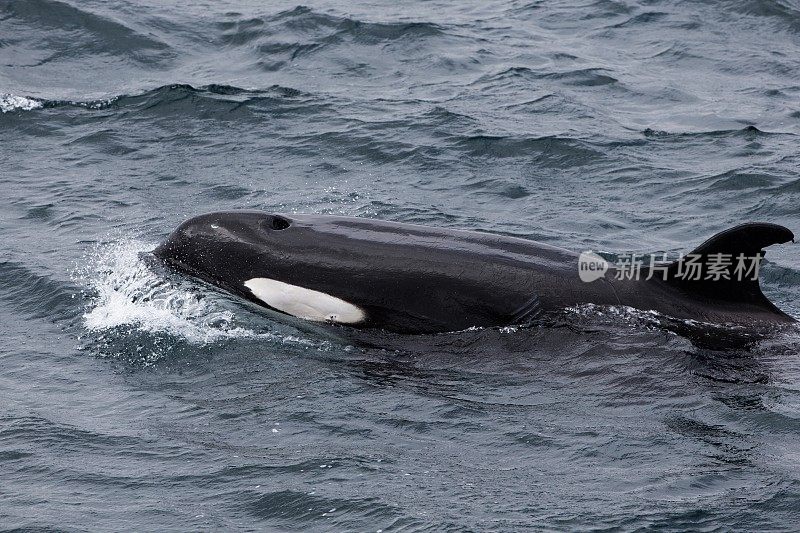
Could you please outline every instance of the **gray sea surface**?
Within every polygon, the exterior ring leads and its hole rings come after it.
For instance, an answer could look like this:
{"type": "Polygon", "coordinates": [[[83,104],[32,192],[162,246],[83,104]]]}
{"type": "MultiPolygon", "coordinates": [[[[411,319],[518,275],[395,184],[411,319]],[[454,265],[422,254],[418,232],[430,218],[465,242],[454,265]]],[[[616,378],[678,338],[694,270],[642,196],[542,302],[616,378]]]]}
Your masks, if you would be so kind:
{"type": "MultiPolygon", "coordinates": [[[[800,3],[780,0],[689,2],[677,0],[615,1],[307,2],[302,5],[254,1],[0,0],[0,529],[18,530],[481,531],[551,530],[798,531],[800,522],[800,330],[792,329],[743,349],[711,350],[654,326],[647,314],[624,309],[575,309],[557,327],[481,329],[423,339],[386,337],[386,347],[364,347],[281,322],[204,285],[154,268],[146,254],[182,221],[201,212],[236,209],[343,214],[520,236],[580,251],[678,253],[743,220],[775,222],[800,232],[800,3]]],[[[763,290],[779,307],[800,318],[800,245],[772,247],[761,272],[763,290]]]]}

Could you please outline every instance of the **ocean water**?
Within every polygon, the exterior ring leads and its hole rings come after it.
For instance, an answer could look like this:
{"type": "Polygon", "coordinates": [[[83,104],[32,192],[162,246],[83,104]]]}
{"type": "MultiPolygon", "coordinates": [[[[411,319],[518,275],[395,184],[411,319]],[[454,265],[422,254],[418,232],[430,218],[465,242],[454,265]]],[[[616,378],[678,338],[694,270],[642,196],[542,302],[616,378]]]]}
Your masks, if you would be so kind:
{"type": "MultiPolygon", "coordinates": [[[[0,0],[0,324],[0,528],[26,530],[286,530],[291,531],[800,530],[800,330],[789,330],[744,349],[711,350],[655,327],[647,314],[624,309],[576,309],[551,328],[474,330],[431,337],[383,336],[370,348],[276,321],[239,301],[157,267],[146,254],[181,221],[200,212],[239,208],[352,215],[516,235],[573,249],[618,252],[686,251],[707,237],[744,220],[776,222],[800,232],[800,4],[786,0],[679,1],[342,2],[337,0],[273,5],[255,1],[0,0]]],[[[764,291],[787,312],[800,318],[800,246],[771,248],[761,277],[764,291]]]]}

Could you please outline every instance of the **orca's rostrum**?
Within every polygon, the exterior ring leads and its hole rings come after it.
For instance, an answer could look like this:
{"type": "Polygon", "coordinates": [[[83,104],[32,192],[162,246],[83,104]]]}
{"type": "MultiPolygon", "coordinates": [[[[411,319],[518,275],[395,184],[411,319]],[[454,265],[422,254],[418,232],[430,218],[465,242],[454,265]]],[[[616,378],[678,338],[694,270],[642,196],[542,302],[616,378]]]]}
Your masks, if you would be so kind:
{"type": "Polygon", "coordinates": [[[352,217],[299,214],[285,215],[251,211],[231,211],[200,215],[181,224],[153,253],[173,267],[272,310],[304,319],[363,328],[378,328],[401,333],[429,333],[455,331],[475,326],[484,327],[529,324],[545,314],[581,304],[620,305],[659,312],[669,317],[713,323],[752,326],[795,322],[763,296],[757,277],[740,275],[735,258],[761,258],[765,247],[794,240],[792,231],[776,224],[748,223],[720,232],[693,251],[691,262],[716,263],[714,276],[686,277],[689,265],[684,258],[660,269],[658,275],[648,275],[646,264],[636,278],[615,275],[615,266],[590,283],[581,279],[578,253],[541,243],[483,232],[464,231],[352,217]]]}

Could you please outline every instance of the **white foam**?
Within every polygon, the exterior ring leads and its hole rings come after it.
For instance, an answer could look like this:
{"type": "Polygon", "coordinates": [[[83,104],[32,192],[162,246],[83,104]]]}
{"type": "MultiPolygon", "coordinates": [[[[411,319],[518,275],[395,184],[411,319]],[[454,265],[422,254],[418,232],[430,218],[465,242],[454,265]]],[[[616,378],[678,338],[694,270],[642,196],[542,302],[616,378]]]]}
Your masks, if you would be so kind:
{"type": "Polygon", "coordinates": [[[565,313],[580,317],[602,317],[609,318],[615,321],[634,322],[642,323],[646,325],[659,325],[659,318],[665,316],[658,312],[653,310],[642,310],[633,307],[620,305],[601,305],[590,303],[586,303],[568,307],[564,309],[565,313]]]}
{"type": "Polygon", "coordinates": [[[8,94],[0,94],[0,110],[4,113],[16,110],[30,111],[31,110],[40,108],[44,105],[39,101],[30,98],[8,94]]]}
{"type": "Polygon", "coordinates": [[[206,344],[233,338],[257,338],[283,342],[315,345],[319,344],[294,336],[252,331],[236,324],[234,315],[230,310],[222,309],[220,301],[173,285],[155,272],[141,258],[141,254],[155,248],[152,244],[136,240],[124,240],[98,247],[87,259],[86,263],[76,276],[89,285],[90,305],[83,317],[86,328],[91,331],[103,331],[121,327],[133,327],[149,333],[165,333],[179,337],[192,344],[206,344]]]}

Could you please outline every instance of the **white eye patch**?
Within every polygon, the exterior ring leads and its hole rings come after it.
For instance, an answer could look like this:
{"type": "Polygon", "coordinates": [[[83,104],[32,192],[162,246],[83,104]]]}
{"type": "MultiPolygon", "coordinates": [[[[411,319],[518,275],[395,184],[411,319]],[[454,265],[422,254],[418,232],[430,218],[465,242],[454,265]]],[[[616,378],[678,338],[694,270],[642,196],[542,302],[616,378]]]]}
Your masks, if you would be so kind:
{"type": "Polygon", "coordinates": [[[365,314],[360,308],[343,300],[319,291],[312,290],[267,278],[253,278],[243,283],[255,296],[269,306],[277,310],[302,319],[321,322],[332,322],[344,324],[355,324],[364,320],[365,314]]]}

